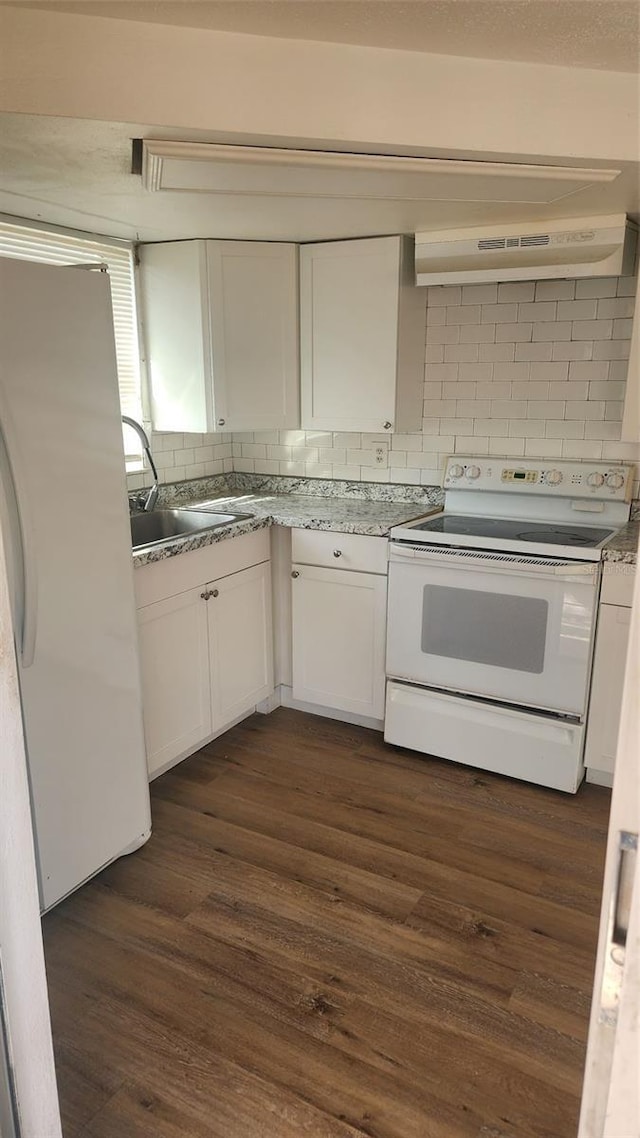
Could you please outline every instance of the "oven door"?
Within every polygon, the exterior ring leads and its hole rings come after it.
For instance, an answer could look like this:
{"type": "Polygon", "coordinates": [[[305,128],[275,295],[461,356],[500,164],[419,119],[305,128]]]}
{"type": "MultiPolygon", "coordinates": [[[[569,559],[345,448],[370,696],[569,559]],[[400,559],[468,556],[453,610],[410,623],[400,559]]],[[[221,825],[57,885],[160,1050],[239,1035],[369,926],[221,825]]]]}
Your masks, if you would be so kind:
{"type": "Polygon", "coordinates": [[[581,717],[585,709],[599,580],[598,564],[518,555],[391,543],[390,549],[387,674],[395,679],[581,717]]]}

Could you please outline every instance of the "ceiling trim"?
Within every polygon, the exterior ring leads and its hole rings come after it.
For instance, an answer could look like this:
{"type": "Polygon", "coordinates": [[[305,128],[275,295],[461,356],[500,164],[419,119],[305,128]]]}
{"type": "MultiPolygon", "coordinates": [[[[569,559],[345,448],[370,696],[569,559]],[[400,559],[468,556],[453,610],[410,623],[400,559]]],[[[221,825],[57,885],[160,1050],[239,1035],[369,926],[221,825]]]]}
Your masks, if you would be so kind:
{"type": "Polygon", "coordinates": [[[182,192],[220,194],[256,194],[269,196],[414,201],[447,200],[550,204],[600,183],[611,183],[621,174],[619,169],[558,166],[409,157],[157,140],[142,140],[142,186],[148,192],[182,192]]]}

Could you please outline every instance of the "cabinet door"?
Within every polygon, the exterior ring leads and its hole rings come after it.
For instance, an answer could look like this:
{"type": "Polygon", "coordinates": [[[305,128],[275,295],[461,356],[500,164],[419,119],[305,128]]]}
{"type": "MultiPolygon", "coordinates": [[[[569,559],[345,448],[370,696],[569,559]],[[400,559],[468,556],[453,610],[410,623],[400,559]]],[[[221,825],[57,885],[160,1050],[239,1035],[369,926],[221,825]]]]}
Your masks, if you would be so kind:
{"type": "Polygon", "coordinates": [[[310,429],[378,432],[393,429],[395,419],[399,285],[400,237],[390,237],[302,246],[300,253],[301,291],[300,295],[302,410],[302,427],[310,429]]]}
{"type": "Polygon", "coordinates": [[[217,731],[267,697],[273,690],[273,655],[270,564],[265,562],[214,582],[208,586],[211,596],[207,606],[209,630],[209,649],[213,718],[213,730],[217,731]]]}
{"type": "Polygon", "coordinates": [[[614,770],[630,625],[631,609],[622,606],[603,604],[599,610],[596,646],[595,650],[584,765],[589,769],[610,773],[614,770]]]}
{"type": "Polygon", "coordinates": [[[235,431],[287,428],[299,426],[298,279],[296,246],[290,244],[224,241],[208,241],[207,245],[210,327],[217,429],[235,431]]]}
{"type": "Polygon", "coordinates": [[[207,623],[207,605],[201,595],[205,589],[194,589],[144,607],[138,610],[144,721],[148,768],[150,776],[211,735],[211,702],[207,623]]]}
{"type": "Polygon", "coordinates": [[[210,379],[211,367],[205,241],[184,241],[140,246],[140,294],[146,358],[150,383],[153,427],[156,431],[205,433],[215,430],[215,410],[210,379]]]}
{"type": "Polygon", "coordinates": [[[379,575],[328,569],[297,564],[293,566],[292,595],[293,635],[293,696],[297,700],[381,720],[384,716],[385,671],[384,660],[387,578],[379,575]]]}

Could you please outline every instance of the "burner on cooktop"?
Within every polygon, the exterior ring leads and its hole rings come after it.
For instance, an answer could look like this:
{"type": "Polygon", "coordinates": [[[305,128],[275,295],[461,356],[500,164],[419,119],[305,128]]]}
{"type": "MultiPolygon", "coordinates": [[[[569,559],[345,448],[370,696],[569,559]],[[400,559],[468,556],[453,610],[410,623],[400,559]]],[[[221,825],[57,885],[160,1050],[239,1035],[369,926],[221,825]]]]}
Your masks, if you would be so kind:
{"type": "Polygon", "coordinates": [[[615,532],[609,528],[560,524],[556,525],[548,522],[526,522],[521,519],[497,518],[474,516],[466,516],[443,513],[412,528],[420,531],[494,538],[570,546],[596,547],[615,532]]]}

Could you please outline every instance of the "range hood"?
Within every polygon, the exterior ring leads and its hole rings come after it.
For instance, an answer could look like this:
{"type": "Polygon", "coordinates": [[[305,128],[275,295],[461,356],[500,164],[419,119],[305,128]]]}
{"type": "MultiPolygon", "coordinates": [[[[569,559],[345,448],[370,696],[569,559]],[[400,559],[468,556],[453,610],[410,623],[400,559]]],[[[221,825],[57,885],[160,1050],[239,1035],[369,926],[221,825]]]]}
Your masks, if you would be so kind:
{"type": "Polygon", "coordinates": [[[563,278],[603,277],[633,274],[636,260],[637,228],[624,214],[610,216],[570,219],[478,228],[468,228],[428,233],[415,233],[415,268],[417,285],[437,285],[563,278]]]}

